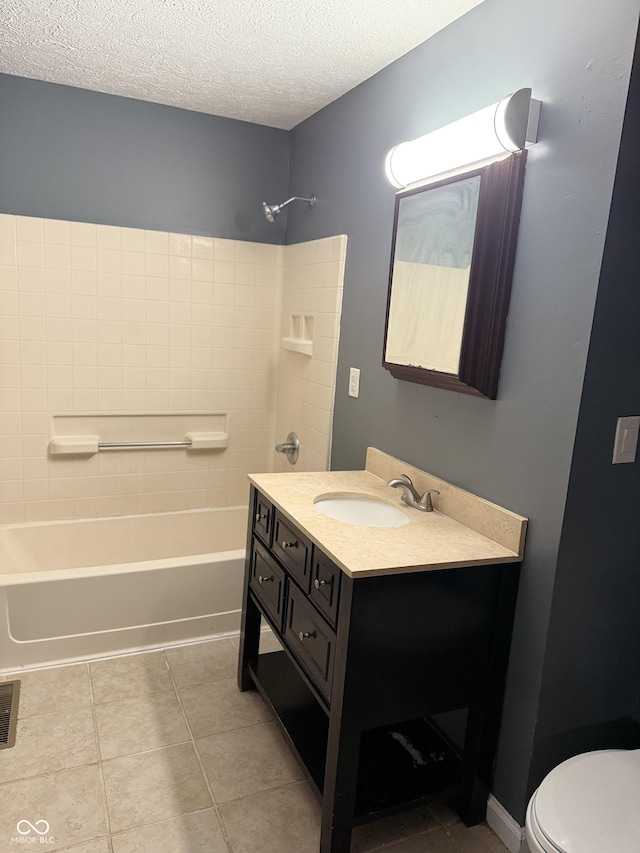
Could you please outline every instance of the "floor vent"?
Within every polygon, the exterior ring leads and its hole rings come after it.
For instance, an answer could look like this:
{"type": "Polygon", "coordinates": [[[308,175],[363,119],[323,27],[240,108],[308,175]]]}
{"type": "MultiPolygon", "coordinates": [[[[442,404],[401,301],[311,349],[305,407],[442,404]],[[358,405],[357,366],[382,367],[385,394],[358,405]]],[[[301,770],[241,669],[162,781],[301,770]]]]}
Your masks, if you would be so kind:
{"type": "Polygon", "coordinates": [[[0,683],[0,749],[10,748],[14,746],[16,737],[16,729],[20,681],[3,682],[0,683]]]}

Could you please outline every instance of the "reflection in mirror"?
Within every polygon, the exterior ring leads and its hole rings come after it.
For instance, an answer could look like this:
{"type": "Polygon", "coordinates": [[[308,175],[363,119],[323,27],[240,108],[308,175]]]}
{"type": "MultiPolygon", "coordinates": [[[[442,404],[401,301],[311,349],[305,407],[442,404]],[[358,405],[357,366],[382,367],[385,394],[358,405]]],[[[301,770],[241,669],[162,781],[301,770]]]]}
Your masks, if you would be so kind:
{"type": "Polygon", "coordinates": [[[468,179],[402,198],[399,202],[394,260],[392,269],[393,285],[389,308],[386,355],[387,361],[454,374],[458,374],[481,178],[477,175],[468,179]]]}
{"type": "Polygon", "coordinates": [[[493,399],[497,394],[524,182],[526,150],[483,166],[396,194],[396,200],[385,334],[383,365],[396,378],[493,399]]]}

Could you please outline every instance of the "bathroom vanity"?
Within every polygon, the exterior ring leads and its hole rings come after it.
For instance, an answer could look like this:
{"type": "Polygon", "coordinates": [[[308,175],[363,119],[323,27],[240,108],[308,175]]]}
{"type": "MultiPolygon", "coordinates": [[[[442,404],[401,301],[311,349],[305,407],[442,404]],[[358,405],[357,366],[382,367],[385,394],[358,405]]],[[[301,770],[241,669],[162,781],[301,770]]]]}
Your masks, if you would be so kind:
{"type": "Polygon", "coordinates": [[[437,798],[450,797],[467,825],[484,820],[495,749],[526,520],[370,448],[366,471],[252,475],[238,678],[240,690],[259,689],[322,804],[321,853],[346,853],[350,848],[352,826],[437,798]],[[385,484],[389,478],[407,472],[421,492],[428,487],[440,491],[431,514],[403,507],[409,522],[394,528],[365,527],[329,518],[314,505],[318,497],[335,494],[358,495],[400,507],[397,493],[385,484]],[[263,618],[282,643],[283,651],[259,655],[259,631],[263,618]]]}

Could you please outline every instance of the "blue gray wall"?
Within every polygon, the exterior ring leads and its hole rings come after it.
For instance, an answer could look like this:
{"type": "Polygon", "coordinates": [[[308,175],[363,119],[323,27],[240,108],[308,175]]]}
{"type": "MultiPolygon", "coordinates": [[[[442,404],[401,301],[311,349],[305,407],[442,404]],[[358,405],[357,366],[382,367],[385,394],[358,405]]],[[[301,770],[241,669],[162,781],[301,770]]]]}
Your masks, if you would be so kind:
{"type": "Polygon", "coordinates": [[[530,786],[534,786],[553,766],[573,754],[595,748],[640,745],[640,464],[610,464],[617,416],[640,413],[640,290],[637,285],[640,262],[640,202],[637,191],[640,184],[640,54],[637,49],[629,94],[581,403],[558,565],[539,707],[530,786]]]}
{"type": "MultiPolygon", "coordinates": [[[[615,0],[603,6],[578,0],[541,0],[534,6],[521,0],[488,0],[401,59],[294,129],[291,156],[291,192],[316,192],[319,201],[312,217],[289,216],[287,243],[343,232],[349,234],[334,424],[333,468],[361,467],[367,445],[373,445],[530,518],[530,526],[520,588],[494,787],[496,796],[518,820],[523,821],[548,626],[576,426],[638,18],[638,0],[615,0]],[[480,108],[525,85],[543,102],[539,144],[529,154],[517,257],[498,400],[494,402],[395,380],[381,366],[394,193],[383,174],[384,154],[395,143],[418,136],[480,108]],[[360,398],[347,397],[349,366],[361,368],[360,398]]],[[[599,449],[610,462],[611,447],[599,449]]]]}
{"type": "Polygon", "coordinates": [[[262,215],[261,201],[284,201],[288,186],[289,132],[151,103],[0,74],[0,212],[187,233],[271,243],[283,243],[285,220],[284,216],[271,226],[262,215]]]}

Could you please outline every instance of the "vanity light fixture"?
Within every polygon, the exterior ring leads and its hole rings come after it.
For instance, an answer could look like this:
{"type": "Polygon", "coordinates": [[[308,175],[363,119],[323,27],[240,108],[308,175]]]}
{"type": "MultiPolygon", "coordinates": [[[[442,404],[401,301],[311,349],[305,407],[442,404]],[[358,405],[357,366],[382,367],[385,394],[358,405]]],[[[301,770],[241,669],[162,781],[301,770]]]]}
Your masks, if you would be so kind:
{"type": "Polygon", "coordinates": [[[523,88],[504,98],[500,101],[417,139],[396,145],[387,154],[385,168],[388,179],[396,188],[402,188],[475,164],[486,163],[522,149],[536,142],[541,102],[531,98],[531,88],[523,88]]]}

